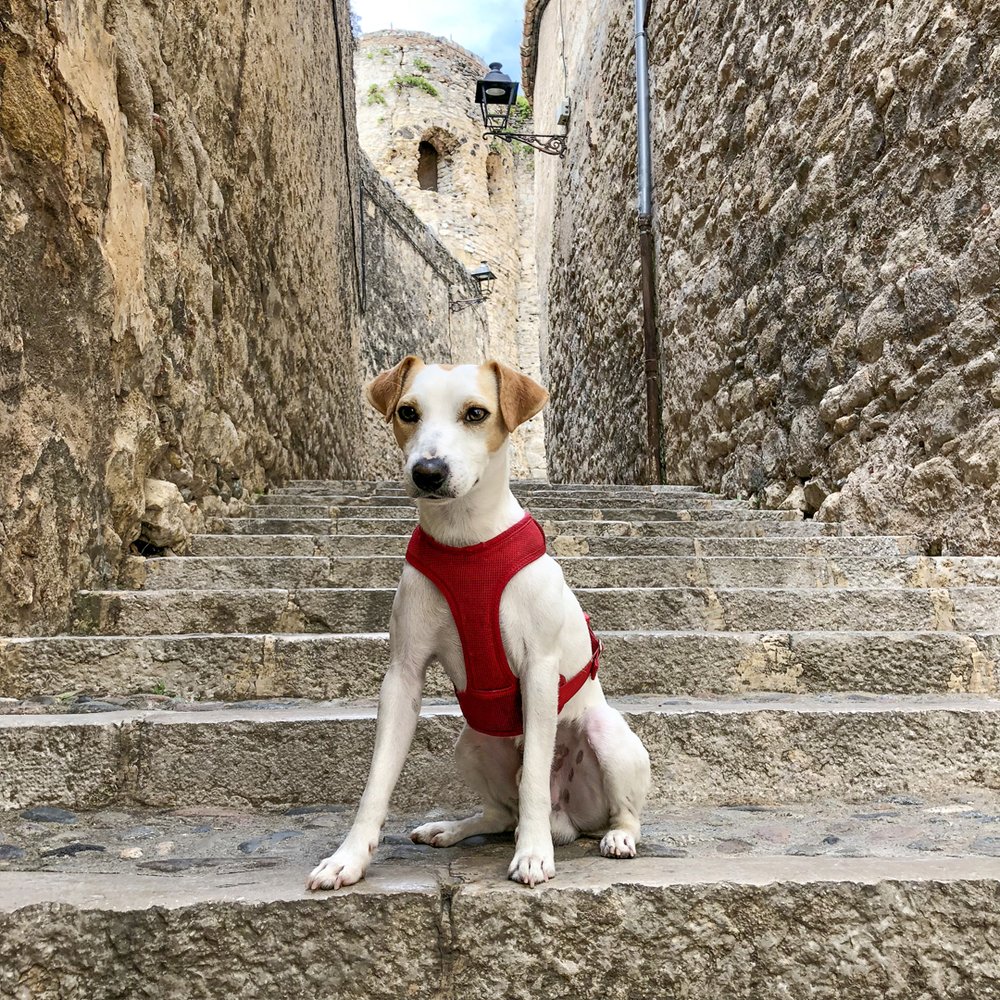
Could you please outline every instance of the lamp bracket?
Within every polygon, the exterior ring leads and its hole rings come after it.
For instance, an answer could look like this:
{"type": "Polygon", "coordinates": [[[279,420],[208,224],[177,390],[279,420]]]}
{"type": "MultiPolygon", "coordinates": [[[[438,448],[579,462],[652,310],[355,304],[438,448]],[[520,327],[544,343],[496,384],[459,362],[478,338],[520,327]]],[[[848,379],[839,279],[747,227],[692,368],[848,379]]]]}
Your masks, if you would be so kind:
{"type": "Polygon", "coordinates": [[[481,305],[485,302],[485,298],[481,296],[478,297],[458,300],[454,300],[449,303],[449,311],[452,313],[457,313],[468,307],[481,305]]]}
{"type": "Polygon", "coordinates": [[[518,141],[547,154],[562,157],[567,153],[567,138],[565,134],[553,135],[545,135],[491,130],[484,133],[484,139],[495,138],[510,143],[518,141]]]}

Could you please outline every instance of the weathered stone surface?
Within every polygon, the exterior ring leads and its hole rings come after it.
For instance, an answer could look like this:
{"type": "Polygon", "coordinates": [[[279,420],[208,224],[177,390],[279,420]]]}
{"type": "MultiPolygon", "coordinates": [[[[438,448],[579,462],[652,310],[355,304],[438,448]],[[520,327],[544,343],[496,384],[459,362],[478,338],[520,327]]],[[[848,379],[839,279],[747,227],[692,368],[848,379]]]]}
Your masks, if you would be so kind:
{"type": "MultiPolygon", "coordinates": [[[[819,630],[880,630],[1000,631],[1000,590],[996,587],[908,588],[835,587],[775,588],[690,586],[634,588],[627,587],[575,588],[582,607],[602,628],[622,630],[675,628],[718,631],[810,629],[819,630]]],[[[166,635],[207,630],[213,632],[367,632],[387,629],[395,590],[387,588],[316,588],[253,590],[239,589],[87,592],[79,598],[78,629],[108,635],[166,635]]]]}
{"type": "Polygon", "coordinates": [[[71,987],[96,1000],[116,1000],[154,989],[161,995],[261,997],[304,995],[320,998],[533,998],[539,996],[625,1000],[681,994],[694,1000],[753,1000],[764,995],[910,1000],[916,995],[993,997],[992,984],[1000,974],[993,942],[999,927],[996,860],[972,857],[946,865],[936,860],[783,858],[643,859],[619,864],[587,858],[562,863],[555,881],[531,891],[504,881],[502,862],[469,861],[435,872],[397,863],[334,895],[307,895],[284,869],[235,875],[201,871],[164,878],[87,875],[0,875],[0,988],[9,993],[28,981],[37,1000],[61,999],[71,987]]]}
{"type": "Polygon", "coordinates": [[[252,11],[241,5],[138,3],[48,6],[31,1],[0,4],[0,402],[5,409],[0,441],[0,631],[44,630],[64,624],[75,587],[113,580],[128,546],[140,533],[146,478],[174,482],[187,501],[227,500],[286,476],[359,474],[360,360],[357,343],[357,183],[350,34],[346,1],[302,11],[285,2],[252,11]]]}
{"type": "MultiPolygon", "coordinates": [[[[238,876],[282,868],[288,873],[288,888],[299,888],[301,876],[345,836],[353,819],[353,807],[317,802],[272,812],[207,804],[163,810],[134,807],[88,810],[72,834],[61,828],[20,822],[16,814],[0,814],[0,872],[36,872],[40,887],[52,872],[125,877],[150,872],[177,873],[193,867],[238,876]],[[54,866],[49,851],[72,844],[105,849],[64,851],[54,866]],[[3,853],[5,840],[24,845],[3,853]]],[[[759,806],[734,801],[721,805],[686,805],[646,810],[642,822],[640,859],[805,856],[835,858],[925,859],[929,852],[953,858],[996,857],[1000,851],[994,795],[964,791],[960,800],[898,795],[861,801],[777,802],[759,806]]],[[[432,869],[444,880],[445,870],[458,862],[466,873],[475,865],[486,882],[494,879],[493,868],[510,859],[514,833],[475,837],[447,849],[412,843],[407,833],[424,820],[449,816],[449,808],[413,814],[390,812],[369,873],[377,882],[403,862],[413,883],[432,869]]],[[[572,872],[578,860],[599,860],[599,845],[595,838],[580,837],[555,849],[557,870],[572,872]]],[[[604,859],[609,878],[629,873],[629,867],[604,859]]],[[[0,878],[0,900],[5,890],[0,878]]]]}
{"type": "Polygon", "coordinates": [[[247,997],[309,996],[318,998],[437,997],[442,973],[442,952],[422,945],[436,941],[443,912],[436,877],[397,871],[331,899],[291,890],[288,871],[233,875],[201,870],[187,878],[140,875],[103,880],[98,876],[5,878],[3,909],[0,915],[0,994],[15,996],[26,981],[35,999],[86,995],[94,1000],[123,1000],[154,989],[159,995],[207,998],[228,995],[247,997]],[[405,941],[420,942],[420,947],[399,946],[405,941]],[[22,895],[16,903],[8,893],[22,895]],[[108,941],[119,943],[109,952],[108,941]],[[180,884],[191,888],[178,894],[180,884]]]}
{"type": "Polygon", "coordinates": [[[183,554],[189,549],[191,536],[198,526],[196,518],[175,484],[164,480],[146,479],[144,485],[144,511],[141,517],[141,538],[157,548],[171,550],[178,554],[183,554]]]}
{"type": "MultiPolygon", "coordinates": [[[[916,539],[906,536],[767,536],[732,538],[662,537],[625,536],[608,537],[555,533],[549,539],[550,553],[557,557],[580,555],[647,555],[678,556],[699,553],[708,556],[774,556],[779,557],[812,556],[898,556],[918,552],[916,539]]],[[[409,535],[351,535],[245,534],[196,535],[192,543],[192,553],[197,556],[307,556],[314,555],[353,556],[362,554],[403,556],[409,535]]]]}
{"type": "MultiPolygon", "coordinates": [[[[772,515],[765,518],[757,517],[694,519],[669,521],[644,519],[640,510],[631,521],[547,519],[540,523],[548,536],[564,535],[593,536],[601,538],[644,537],[685,537],[690,538],[792,536],[799,538],[837,535],[843,532],[841,525],[817,520],[789,520],[772,516],[776,512],[758,511],[747,513],[772,515]]],[[[206,526],[211,530],[240,534],[379,535],[409,535],[417,523],[414,517],[371,518],[367,517],[329,519],[319,518],[268,518],[210,519],[206,526]]]]}
{"type": "MultiPolygon", "coordinates": [[[[892,559],[838,557],[834,559],[765,557],[605,556],[576,555],[559,557],[565,579],[572,587],[650,587],[683,586],[733,587],[901,587],[1000,586],[1000,557],[911,557],[892,559]]],[[[324,557],[242,556],[238,557],[169,557],[146,560],[145,590],[173,589],[343,587],[396,587],[404,564],[400,557],[324,557]]]]}
{"type": "MultiPolygon", "coordinates": [[[[679,0],[650,5],[654,196],[664,429],[662,445],[668,476],[781,507],[795,493],[794,507],[893,533],[917,533],[944,552],[996,551],[1000,537],[1000,426],[997,353],[1000,169],[989,151],[1000,143],[997,37],[1000,15],[994,4],[913,0],[880,9],[824,2],[805,7],[701,5],[696,16],[679,0]]],[[[527,5],[525,75],[539,118],[549,118],[569,88],[576,106],[566,160],[538,158],[536,186],[543,335],[552,395],[547,427],[552,476],[610,480],[642,478],[645,446],[637,239],[633,206],[635,141],[631,6],[602,3],[558,6],[535,0],[527,5]]]]}
{"type": "MultiPolygon", "coordinates": [[[[617,704],[648,749],[654,767],[650,809],[683,804],[766,803],[777,801],[863,800],[896,793],[937,798],[996,791],[1000,784],[1000,702],[988,696],[804,696],[768,694],[729,700],[635,698],[617,704]]],[[[0,716],[0,807],[13,808],[44,802],[76,809],[133,804],[169,808],[194,804],[271,809],[309,802],[355,803],[362,793],[367,771],[353,763],[372,759],[374,704],[352,703],[292,708],[258,708],[189,712],[129,712],[68,716],[0,716]]],[[[436,808],[473,809],[477,801],[454,767],[453,748],[462,724],[456,705],[426,703],[393,800],[395,808],[410,814],[436,808]]]]}
{"type": "MultiPolygon", "coordinates": [[[[157,709],[161,702],[179,699],[177,707],[202,707],[204,700],[238,701],[250,698],[302,698],[317,699],[376,698],[389,660],[387,634],[236,635],[58,637],[0,641],[0,689],[22,700],[5,705],[6,713],[46,713],[94,710],[101,702],[47,696],[53,690],[106,694],[115,703],[100,710],[133,707],[133,700],[157,709]],[[195,699],[199,705],[183,705],[183,699],[195,699]]],[[[651,694],[703,696],[747,692],[821,693],[835,691],[916,694],[935,692],[992,693],[1000,688],[1000,633],[966,635],[948,632],[784,632],[756,633],[640,631],[602,631],[601,682],[610,697],[651,694]]],[[[427,697],[451,696],[452,689],[442,670],[436,667],[428,671],[424,692],[427,697]]]]}
{"type": "Polygon", "coordinates": [[[535,894],[518,892],[513,886],[475,882],[456,893],[451,905],[457,995],[482,1000],[500,995],[526,1000],[535,996],[613,998],[684,996],[696,1000],[774,996],[910,1000],[916,990],[927,995],[973,995],[977,982],[992,982],[997,974],[997,957],[981,943],[998,932],[1000,913],[993,898],[992,867],[979,861],[971,882],[959,888],[945,864],[907,870],[902,862],[830,861],[784,858],[779,861],[730,859],[700,866],[683,860],[647,862],[633,870],[610,874],[592,862],[578,862],[571,871],[535,894]],[[717,877],[729,884],[724,902],[714,881],[717,877]],[[503,947],[480,947],[482,941],[503,941],[503,947]],[[970,893],[982,910],[967,906],[970,893]]]}

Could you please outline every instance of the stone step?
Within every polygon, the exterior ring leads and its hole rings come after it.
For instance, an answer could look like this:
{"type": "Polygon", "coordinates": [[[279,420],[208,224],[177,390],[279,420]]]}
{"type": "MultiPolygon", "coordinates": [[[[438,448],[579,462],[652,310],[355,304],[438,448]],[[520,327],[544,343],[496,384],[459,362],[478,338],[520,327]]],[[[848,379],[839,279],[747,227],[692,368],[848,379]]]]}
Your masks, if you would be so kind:
{"type": "MultiPolygon", "coordinates": [[[[620,494],[602,493],[568,495],[556,492],[534,491],[525,495],[524,503],[530,502],[532,507],[563,506],[595,508],[627,506],[631,509],[693,510],[702,509],[748,509],[749,501],[727,499],[707,494],[702,495],[620,494]]],[[[304,506],[337,507],[351,506],[370,507],[389,506],[415,508],[415,501],[403,492],[367,495],[274,493],[261,495],[255,499],[255,506],[304,506]]]]}
{"type": "Polygon", "coordinates": [[[799,803],[662,810],[646,816],[639,858],[623,863],[600,858],[591,839],[556,848],[557,878],[532,892],[505,880],[511,837],[478,838],[444,850],[412,844],[406,835],[416,818],[392,815],[365,882],[335,893],[308,894],[304,874],[341,839],[350,815],[323,803],[282,814],[204,807],[167,812],[132,809],[61,815],[57,823],[0,814],[0,839],[8,855],[0,873],[0,996],[47,997],[227,996],[265,1000],[281,997],[354,998],[556,997],[577,999],[673,995],[673,983],[691,1000],[758,1000],[763,996],[912,1000],[915,996],[988,996],[998,968],[993,941],[1000,927],[995,900],[1000,886],[993,799],[925,801],[895,797],[856,805],[799,803]],[[636,968],[657,993],[635,992],[636,968]],[[524,964],[531,955],[531,993],[525,990],[524,964]]]}
{"type": "MultiPolygon", "coordinates": [[[[767,696],[737,700],[633,699],[617,704],[650,752],[653,774],[649,808],[743,802],[862,800],[890,795],[952,798],[994,790],[1000,775],[1000,700],[969,696],[767,696]]],[[[366,778],[374,733],[374,704],[354,702],[293,707],[161,712],[126,711],[80,715],[0,715],[0,811],[44,804],[75,809],[136,804],[156,808],[198,805],[276,809],[312,802],[357,803],[366,778]]],[[[467,809],[477,804],[455,771],[452,748],[463,723],[456,705],[424,703],[416,734],[393,799],[396,810],[410,814],[437,808],[467,809]]]]}
{"type": "MultiPolygon", "coordinates": [[[[1000,557],[927,557],[874,558],[758,557],[568,556],[559,559],[568,584],[578,587],[664,587],[693,586],[718,588],[737,587],[959,587],[1000,585],[1000,557]]],[[[189,556],[146,559],[146,589],[175,589],[343,587],[396,587],[404,564],[402,557],[382,556],[327,557],[321,556],[189,556]]]]}
{"type": "MultiPolygon", "coordinates": [[[[1000,631],[1000,592],[995,588],[910,589],[834,588],[676,588],[577,588],[576,593],[598,630],[690,629],[716,631],[827,630],[875,630],[1000,631]]],[[[141,635],[205,632],[382,632],[387,626],[395,590],[388,588],[303,588],[299,589],[99,591],[82,592],[78,599],[76,630],[86,633],[141,635]]]]}
{"type": "MultiPolygon", "coordinates": [[[[558,518],[547,518],[540,523],[548,537],[563,535],[590,537],[749,537],[783,536],[802,537],[837,536],[844,532],[838,523],[812,520],[790,521],[767,519],[741,519],[674,521],[636,519],[632,520],[577,520],[558,518]]],[[[240,518],[209,518],[209,530],[222,533],[253,534],[357,535],[362,534],[389,535],[410,535],[417,522],[412,518],[271,518],[244,517],[240,518]]]]}
{"type": "MultiPolygon", "coordinates": [[[[548,506],[531,506],[530,510],[538,521],[627,521],[632,520],[678,522],[707,522],[731,520],[777,522],[800,521],[803,515],[798,511],[761,510],[741,507],[672,509],[656,506],[599,507],[570,505],[548,506]]],[[[380,519],[409,519],[411,531],[417,522],[416,510],[402,505],[379,506],[371,505],[328,506],[311,504],[280,505],[272,504],[252,506],[246,516],[285,519],[353,520],[365,518],[380,519]]]]}
{"type": "Polygon", "coordinates": [[[855,858],[764,857],[644,858],[619,863],[589,856],[565,859],[559,850],[557,879],[531,891],[505,880],[505,857],[462,860],[418,870],[408,860],[377,866],[364,883],[331,895],[306,893],[299,868],[200,865],[179,874],[136,875],[25,873],[0,874],[0,994],[13,997],[238,997],[242,1000],[307,997],[319,1000],[490,1000],[495,997],[591,1000],[631,997],[684,997],[688,1000],[760,1000],[764,997],[870,1000],[914,1000],[918,997],[990,997],[1000,972],[993,942],[1000,931],[996,900],[1000,886],[1000,860],[991,857],[855,858]],[[657,984],[649,993],[636,983],[657,984]]]}
{"type": "MultiPolygon", "coordinates": [[[[551,496],[561,503],[576,498],[583,502],[599,499],[619,498],[627,502],[669,502],[673,500],[692,503],[707,500],[721,500],[746,503],[750,501],[728,498],[723,498],[718,495],[693,488],[681,490],[672,489],[652,490],[647,487],[600,486],[582,487],[561,487],[549,485],[537,488],[525,488],[515,484],[512,488],[513,495],[526,503],[540,497],[551,496]]],[[[399,483],[386,485],[380,484],[369,484],[368,488],[352,488],[349,484],[342,489],[288,487],[257,495],[258,500],[272,496],[293,498],[298,502],[309,502],[309,498],[342,497],[352,496],[370,499],[376,497],[389,497],[405,499],[411,503],[410,495],[399,483]]]]}
{"type": "MultiPolygon", "coordinates": [[[[0,812],[0,843],[8,846],[5,872],[136,875],[172,875],[200,867],[208,874],[223,868],[232,873],[279,867],[302,876],[347,833],[354,809],[331,803],[313,803],[275,811],[193,805],[166,810],[132,807],[73,811],[50,806],[0,812]],[[90,846],[92,850],[65,850],[73,844],[90,846]]],[[[764,805],[734,801],[723,805],[684,805],[645,810],[638,859],[713,859],[719,857],[853,858],[920,859],[934,851],[957,857],[996,857],[996,797],[991,791],[941,800],[899,794],[859,801],[775,802],[764,805]]],[[[375,877],[388,866],[406,863],[414,876],[439,865],[499,862],[510,859],[513,833],[474,838],[445,850],[411,842],[408,833],[421,822],[455,815],[447,809],[414,814],[390,813],[369,874],[375,877]]],[[[596,865],[616,865],[600,858],[595,839],[583,837],[557,848],[557,865],[588,857],[596,865]]]]}
{"type": "MultiPolygon", "coordinates": [[[[549,539],[549,552],[559,558],[576,555],[609,556],[678,556],[807,557],[896,557],[920,552],[919,540],[911,536],[829,536],[711,537],[707,538],[685,537],[595,536],[557,535],[549,539]]],[[[404,555],[410,534],[388,535],[218,534],[193,536],[192,554],[198,556],[325,556],[404,555]]]]}
{"type": "MultiPolygon", "coordinates": [[[[147,636],[67,636],[0,639],[0,697],[23,700],[79,691],[95,698],[84,706],[74,699],[48,697],[29,704],[6,704],[4,711],[56,711],[76,705],[78,711],[109,709],[117,699],[128,708],[128,695],[155,695],[138,703],[148,706],[173,696],[200,701],[285,698],[328,699],[376,698],[388,660],[388,635],[379,632],[350,634],[216,634],[147,636]]],[[[807,694],[853,691],[882,694],[993,693],[1000,687],[1000,632],[965,634],[950,632],[768,632],[602,631],[601,681],[606,691],[615,695],[656,694],[698,697],[768,691],[807,694]]],[[[426,696],[450,696],[450,685],[439,666],[428,670],[426,696]]]]}
{"type": "MultiPolygon", "coordinates": [[[[636,484],[578,483],[555,483],[545,480],[513,480],[509,483],[514,493],[534,490],[568,492],[613,491],[642,494],[653,493],[687,495],[692,493],[706,495],[700,487],[691,485],[668,485],[656,486],[636,484]]],[[[403,491],[399,478],[391,480],[291,480],[277,491],[283,492],[324,492],[341,494],[403,491]]]]}

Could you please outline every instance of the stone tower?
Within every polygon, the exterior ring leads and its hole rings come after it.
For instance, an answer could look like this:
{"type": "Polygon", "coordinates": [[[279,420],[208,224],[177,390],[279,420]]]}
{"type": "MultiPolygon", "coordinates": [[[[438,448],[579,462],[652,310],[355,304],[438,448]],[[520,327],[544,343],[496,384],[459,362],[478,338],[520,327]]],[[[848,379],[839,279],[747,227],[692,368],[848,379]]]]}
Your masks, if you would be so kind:
{"type": "MultiPolygon", "coordinates": [[[[531,151],[516,151],[506,143],[484,140],[482,123],[473,101],[475,81],[487,71],[483,60],[450,41],[420,32],[387,30],[366,34],[359,38],[355,56],[358,130],[362,148],[385,179],[460,263],[471,268],[486,260],[497,277],[492,297],[478,307],[484,318],[480,340],[465,350],[472,355],[454,360],[476,362],[492,356],[537,378],[540,374],[537,296],[531,193],[533,187],[531,151]]],[[[546,475],[542,414],[515,434],[512,458],[516,475],[538,477],[546,475]]]]}

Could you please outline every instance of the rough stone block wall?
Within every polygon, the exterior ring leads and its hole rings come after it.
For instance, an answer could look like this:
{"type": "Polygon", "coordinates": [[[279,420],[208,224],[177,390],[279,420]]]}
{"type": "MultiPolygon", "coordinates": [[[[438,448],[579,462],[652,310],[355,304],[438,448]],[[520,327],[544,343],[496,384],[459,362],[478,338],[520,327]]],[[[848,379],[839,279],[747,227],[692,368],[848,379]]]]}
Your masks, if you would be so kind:
{"type": "Polygon", "coordinates": [[[180,523],[177,545],[203,511],[220,509],[269,483],[293,476],[350,476],[364,472],[355,446],[360,432],[356,165],[348,4],[219,4],[205,0],[41,4],[40,0],[0,0],[0,631],[39,632],[64,626],[75,588],[116,580],[144,521],[180,523]],[[163,503],[181,508],[164,518],[163,503]]]}
{"type": "Polygon", "coordinates": [[[535,209],[543,373],[551,395],[546,418],[546,446],[550,475],[554,481],[641,482],[646,470],[642,332],[638,308],[637,229],[634,206],[635,124],[629,101],[634,105],[634,73],[631,60],[631,5],[603,3],[551,4],[530,0],[526,7],[526,29],[538,62],[534,73],[525,68],[524,81],[532,96],[538,132],[554,132],[557,107],[571,93],[574,105],[565,159],[538,155],[535,164],[535,209]],[[564,79],[563,56],[569,70],[564,79]]]}
{"type": "MultiPolygon", "coordinates": [[[[997,550],[1000,540],[1000,380],[998,376],[1000,144],[1000,8],[984,2],[815,3],[687,3],[658,0],[650,11],[659,313],[663,350],[664,453],[669,477],[890,531],[916,531],[945,551],[997,550]]],[[[583,365],[586,405],[602,411],[621,395],[621,377],[604,378],[602,351],[564,333],[567,310],[589,305],[558,270],[583,264],[575,280],[597,290],[606,280],[609,257],[569,254],[571,242],[617,247],[622,227],[595,202],[599,173],[605,179],[601,198],[624,208],[632,198],[634,75],[626,14],[594,2],[589,14],[613,27],[614,41],[575,17],[567,20],[572,86],[581,96],[570,163],[551,182],[556,222],[548,289],[549,367],[583,365]],[[573,60],[578,29],[588,31],[594,52],[573,60]],[[581,135],[594,137],[590,157],[582,158],[581,135]]],[[[536,107],[557,101],[558,36],[552,4],[529,3],[529,32],[537,41],[536,107]]],[[[592,451],[555,434],[549,438],[550,463],[566,472],[595,461],[592,451]]],[[[611,479],[631,473],[637,440],[626,438],[600,453],[611,479]]],[[[634,302],[633,282],[618,258],[619,295],[634,302]]],[[[592,307],[587,320],[604,330],[618,328],[592,307]]]]}
{"type": "MultiPolygon", "coordinates": [[[[489,328],[485,312],[471,307],[452,314],[448,306],[452,298],[476,296],[476,289],[465,268],[451,255],[362,154],[360,159],[362,183],[363,287],[362,347],[363,374],[367,380],[411,353],[446,363],[461,362],[486,354],[489,328]]],[[[389,428],[373,409],[366,406],[364,427],[360,442],[360,457],[368,475],[390,479],[400,474],[399,453],[389,428]]]]}
{"type": "MultiPolygon", "coordinates": [[[[469,311],[480,313],[480,319],[461,318],[476,334],[463,341],[452,322],[451,358],[474,363],[493,357],[536,377],[540,376],[537,310],[531,306],[536,296],[533,233],[531,154],[527,148],[516,153],[509,144],[483,139],[483,125],[473,101],[476,80],[487,71],[484,62],[452,41],[419,32],[387,30],[365,34],[359,39],[355,59],[358,129],[361,146],[384,179],[464,269],[488,261],[497,278],[492,296],[469,311]],[[420,187],[420,145],[429,143],[437,152],[437,189],[420,187]]],[[[513,439],[512,465],[517,476],[545,476],[544,412],[519,430],[513,439]]],[[[453,297],[466,299],[470,294],[457,290],[468,283],[463,278],[453,297]]],[[[433,338],[422,354],[432,361],[435,357],[429,348],[437,344],[433,338]]],[[[437,315],[440,328],[449,324],[446,314],[437,315]]]]}

